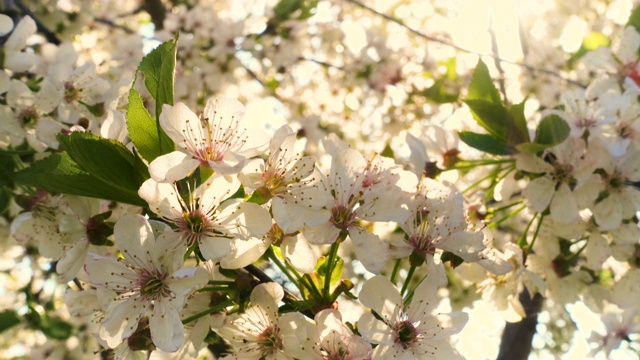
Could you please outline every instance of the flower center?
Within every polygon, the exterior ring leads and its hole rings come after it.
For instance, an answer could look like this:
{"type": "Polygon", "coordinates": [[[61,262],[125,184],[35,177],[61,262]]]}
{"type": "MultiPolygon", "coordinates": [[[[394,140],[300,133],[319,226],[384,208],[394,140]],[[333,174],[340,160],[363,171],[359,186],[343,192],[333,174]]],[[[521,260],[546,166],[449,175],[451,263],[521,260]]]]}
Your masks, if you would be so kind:
{"type": "Polygon", "coordinates": [[[64,93],[64,100],[68,103],[70,103],[78,99],[80,91],[76,88],[72,82],[65,82],[64,85],[65,88],[64,93]]]}
{"type": "Polygon", "coordinates": [[[180,231],[187,240],[187,242],[190,246],[195,241],[199,240],[202,234],[204,234],[208,228],[211,222],[208,216],[199,209],[195,209],[187,212],[183,212],[182,217],[179,223],[179,227],[180,231]]]}
{"type": "Polygon", "coordinates": [[[400,345],[404,350],[411,347],[418,342],[418,333],[414,325],[408,320],[406,320],[395,324],[393,329],[394,333],[394,342],[400,345]]]}
{"type": "Polygon", "coordinates": [[[331,221],[338,229],[345,230],[353,224],[355,220],[355,215],[350,208],[343,205],[339,205],[331,208],[331,221]]]}
{"type": "Polygon", "coordinates": [[[166,276],[167,275],[159,271],[151,271],[143,269],[139,279],[140,287],[140,292],[142,296],[150,298],[162,297],[166,297],[168,295],[169,291],[165,283],[166,276]]]}
{"type": "Polygon", "coordinates": [[[266,328],[263,332],[259,334],[257,342],[263,350],[263,354],[273,354],[274,352],[283,348],[282,340],[279,335],[279,329],[275,326],[271,326],[266,328]]]}
{"type": "Polygon", "coordinates": [[[23,125],[33,125],[37,122],[38,118],[38,114],[34,107],[28,107],[23,109],[21,113],[18,115],[18,119],[22,122],[23,125]]]}

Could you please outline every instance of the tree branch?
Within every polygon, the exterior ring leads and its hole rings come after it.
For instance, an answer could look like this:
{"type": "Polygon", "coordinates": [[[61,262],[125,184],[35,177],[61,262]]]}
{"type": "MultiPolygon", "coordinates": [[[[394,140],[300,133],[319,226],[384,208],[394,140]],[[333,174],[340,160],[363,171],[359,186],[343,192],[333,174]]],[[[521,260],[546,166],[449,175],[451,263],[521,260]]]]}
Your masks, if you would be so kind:
{"type": "Polygon", "coordinates": [[[43,34],[47,40],[49,42],[56,45],[60,45],[61,41],[57,38],[56,34],[47,28],[36,16],[30,9],[23,4],[21,0],[14,0],[14,4],[26,15],[32,18],[36,24],[37,30],[43,34]]]}
{"type": "Polygon", "coordinates": [[[537,318],[542,306],[544,298],[537,292],[532,298],[525,288],[519,295],[519,299],[525,311],[526,316],[519,323],[507,323],[504,329],[502,336],[497,360],[524,360],[528,359],[532,346],[532,339],[536,332],[537,318]]]}

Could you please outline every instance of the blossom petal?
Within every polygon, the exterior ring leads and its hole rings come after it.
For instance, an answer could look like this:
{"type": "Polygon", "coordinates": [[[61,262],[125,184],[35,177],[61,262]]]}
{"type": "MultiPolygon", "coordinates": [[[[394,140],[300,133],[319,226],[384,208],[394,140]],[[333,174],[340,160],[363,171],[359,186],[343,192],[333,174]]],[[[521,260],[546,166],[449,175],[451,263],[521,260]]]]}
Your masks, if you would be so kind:
{"type": "Polygon", "coordinates": [[[187,123],[191,124],[190,128],[200,129],[200,121],[196,115],[184,103],[180,102],[173,106],[166,104],[163,105],[161,115],[160,113],[159,121],[162,128],[169,137],[180,147],[184,147],[185,133],[187,131],[187,123]]]}
{"type": "Polygon", "coordinates": [[[88,275],[90,281],[93,285],[107,288],[116,291],[130,290],[138,278],[138,275],[124,264],[111,257],[105,257],[88,253],[85,259],[85,263],[84,268],[88,275]]]}
{"type": "Polygon", "coordinates": [[[554,188],[557,183],[550,178],[545,176],[542,176],[531,181],[528,185],[522,192],[523,196],[528,200],[529,206],[533,211],[540,212],[544,211],[550,203],[554,193],[554,188]]]}
{"type": "Polygon", "coordinates": [[[550,206],[551,217],[555,220],[561,223],[568,224],[573,223],[578,220],[579,215],[578,208],[575,197],[567,184],[563,183],[555,193],[551,201],[550,206]]]}
{"type": "Polygon", "coordinates": [[[119,345],[122,341],[130,336],[137,328],[138,323],[140,319],[146,312],[150,304],[139,297],[132,297],[124,300],[112,302],[106,312],[106,316],[99,332],[99,336],[106,341],[109,347],[114,348],[119,345]]]}
{"type": "Polygon", "coordinates": [[[182,208],[178,198],[175,187],[169,183],[162,183],[158,182],[152,178],[145,181],[138,190],[138,195],[148,203],[150,209],[160,216],[165,217],[170,219],[174,219],[182,213],[182,208]]]}
{"type": "Polygon", "coordinates": [[[372,313],[365,313],[360,318],[357,323],[358,330],[364,338],[373,343],[390,345],[393,344],[392,331],[388,325],[377,319],[375,317],[372,313]]]}
{"type": "Polygon", "coordinates": [[[182,179],[186,177],[200,165],[199,161],[192,158],[191,155],[179,151],[175,151],[170,153],[160,156],[153,160],[149,165],[149,173],[153,179],[159,182],[174,182],[182,179]]]}
{"type": "Polygon", "coordinates": [[[308,241],[301,235],[296,236],[291,236],[285,237],[280,246],[283,254],[285,257],[297,271],[306,274],[313,272],[317,261],[317,257],[308,241]]]}
{"type": "Polygon", "coordinates": [[[63,283],[71,281],[78,273],[84,264],[85,258],[89,248],[89,242],[85,240],[81,240],[70,245],[58,262],[56,266],[56,271],[59,275],[59,281],[63,283]]]}
{"type": "Polygon", "coordinates": [[[385,277],[381,275],[377,275],[367,281],[363,286],[359,294],[359,298],[361,303],[376,312],[386,324],[394,324],[399,317],[400,312],[402,308],[402,300],[401,295],[397,288],[385,277]]]}
{"type": "Polygon", "coordinates": [[[389,249],[388,242],[382,239],[377,235],[367,231],[359,227],[349,228],[349,236],[351,239],[353,245],[353,249],[358,259],[368,271],[375,273],[379,273],[386,264],[389,257],[389,249]]]}
{"type": "Polygon", "coordinates": [[[155,237],[151,226],[144,216],[137,214],[130,214],[122,217],[114,226],[114,232],[115,240],[123,255],[128,262],[141,268],[148,269],[153,268],[152,260],[150,254],[155,245],[155,237]]]}
{"type": "Polygon", "coordinates": [[[175,352],[182,346],[184,339],[184,327],[181,321],[178,311],[170,304],[166,297],[155,300],[152,314],[149,320],[149,325],[152,341],[161,350],[169,352],[175,352]]]}
{"type": "Polygon", "coordinates": [[[236,239],[232,240],[232,249],[230,253],[220,260],[220,266],[226,269],[236,269],[244,267],[258,260],[266,251],[269,248],[270,244],[260,239],[255,238],[251,238],[247,240],[242,240],[236,239]]]}
{"type": "Polygon", "coordinates": [[[232,240],[227,238],[219,237],[203,237],[199,243],[199,247],[204,258],[210,260],[217,262],[232,251],[232,240]]]}

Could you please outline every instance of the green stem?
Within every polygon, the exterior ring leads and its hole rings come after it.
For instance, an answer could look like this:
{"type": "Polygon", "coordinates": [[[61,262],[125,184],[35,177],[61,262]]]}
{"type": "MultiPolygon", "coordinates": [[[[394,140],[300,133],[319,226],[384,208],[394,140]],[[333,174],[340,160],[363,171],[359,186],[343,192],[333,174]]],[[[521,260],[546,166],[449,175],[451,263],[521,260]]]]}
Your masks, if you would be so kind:
{"type": "Polygon", "coordinates": [[[513,217],[526,208],[526,205],[522,205],[522,206],[512,212],[506,216],[495,222],[490,223],[487,227],[490,229],[493,229],[497,227],[502,223],[507,220],[513,217]]]}
{"type": "Polygon", "coordinates": [[[478,186],[483,182],[495,176],[494,175],[493,173],[490,174],[478,180],[470,185],[470,186],[463,190],[463,194],[468,192],[478,186]]]}
{"type": "MultiPolygon", "coordinates": [[[[320,297],[320,294],[318,290],[315,286],[312,287],[300,274],[289,262],[285,261],[285,265],[289,270],[297,279],[298,283],[303,287],[310,293],[314,293],[314,296],[320,297]]],[[[303,296],[304,299],[304,296],[303,289],[299,287],[298,288],[303,296]]]]}
{"type": "Polygon", "coordinates": [[[522,199],[521,201],[517,201],[508,205],[503,206],[499,208],[491,210],[494,214],[495,213],[505,210],[522,203],[522,199]]]}
{"type": "Polygon", "coordinates": [[[397,259],[395,263],[390,277],[390,281],[395,284],[396,278],[400,267],[401,261],[401,259],[397,259]]]}
{"type": "Polygon", "coordinates": [[[198,319],[207,315],[214,314],[212,313],[218,312],[229,306],[233,305],[233,301],[229,300],[225,301],[199,313],[193,315],[183,320],[182,321],[183,325],[198,319]]]}
{"type": "Polygon", "coordinates": [[[231,289],[230,287],[226,286],[216,286],[218,287],[212,286],[214,287],[205,287],[198,290],[195,292],[205,292],[212,291],[210,292],[217,291],[227,291],[231,289]]]}
{"type": "Polygon", "coordinates": [[[401,293],[403,296],[407,289],[416,267],[415,265],[411,265],[408,272],[407,277],[406,277],[401,290],[401,293]]]}
{"type": "Polygon", "coordinates": [[[287,277],[300,291],[302,291],[301,286],[298,282],[298,280],[291,274],[287,268],[280,260],[273,250],[271,246],[269,248],[266,253],[267,253],[268,258],[273,261],[276,265],[287,277]]]}
{"type": "Polygon", "coordinates": [[[327,271],[325,277],[324,286],[322,294],[324,299],[330,299],[330,288],[332,273],[334,269],[334,264],[337,254],[339,243],[347,237],[341,233],[339,238],[331,246],[328,259],[327,267],[327,271]]]}
{"type": "Polygon", "coordinates": [[[539,214],[537,211],[528,223],[523,233],[516,244],[522,249],[524,249],[527,244],[527,235],[532,224],[539,214]]]}
{"type": "Polygon", "coordinates": [[[305,274],[303,277],[307,285],[307,288],[311,291],[309,292],[314,294],[313,298],[317,299],[321,299],[322,295],[320,291],[313,280],[311,278],[309,274],[305,274]]]}
{"type": "Polygon", "coordinates": [[[543,222],[545,216],[544,214],[540,216],[540,217],[535,231],[531,243],[527,249],[526,253],[528,254],[531,250],[533,247],[538,236],[539,231],[543,222]]]}
{"type": "Polygon", "coordinates": [[[474,168],[479,166],[494,165],[514,162],[516,160],[510,159],[503,159],[501,160],[479,160],[463,161],[459,162],[456,166],[446,169],[443,171],[456,170],[462,170],[474,168]]]}

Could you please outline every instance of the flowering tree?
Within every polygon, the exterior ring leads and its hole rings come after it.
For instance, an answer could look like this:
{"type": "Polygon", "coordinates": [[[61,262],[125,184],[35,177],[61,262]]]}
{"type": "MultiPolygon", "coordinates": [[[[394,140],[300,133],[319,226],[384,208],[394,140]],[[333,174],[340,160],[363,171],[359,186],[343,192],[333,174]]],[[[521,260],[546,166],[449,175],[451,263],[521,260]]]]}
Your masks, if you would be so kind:
{"type": "Polygon", "coordinates": [[[0,15],[0,213],[1,245],[0,358],[43,358],[402,359],[569,357],[639,358],[640,232],[637,213],[640,209],[640,10],[622,0],[573,7],[560,0],[523,4],[516,24],[511,21],[514,4],[496,0],[458,3],[431,1],[284,0],[262,1],[43,1],[32,4],[6,0],[0,15]],[[474,35],[454,25],[466,19],[480,20],[474,35]]]}

